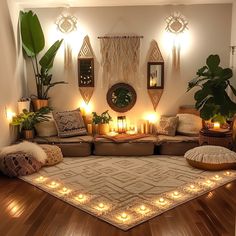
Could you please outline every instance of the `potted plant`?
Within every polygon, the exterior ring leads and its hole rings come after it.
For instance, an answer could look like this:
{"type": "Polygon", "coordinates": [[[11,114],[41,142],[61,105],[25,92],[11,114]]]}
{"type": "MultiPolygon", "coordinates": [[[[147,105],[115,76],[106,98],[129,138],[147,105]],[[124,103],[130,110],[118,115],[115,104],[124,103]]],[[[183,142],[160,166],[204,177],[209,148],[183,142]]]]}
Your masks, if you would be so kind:
{"type": "Polygon", "coordinates": [[[18,113],[22,113],[24,109],[28,110],[29,112],[30,108],[30,104],[31,100],[32,99],[23,97],[19,99],[18,102],[18,113]]]}
{"type": "Polygon", "coordinates": [[[37,110],[41,107],[48,106],[48,98],[49,100],[48,94],[49,90],[56,85],[61,84],[65,84],[65,81],[52,82],[52,75],[50,72],[53,66],[54,60],[58,50],[61,45],[63,40],[57,40],[46,52],[40,59],[38,58],[39,54],[45,47],[45,43],[44,34],[40,23],[38,18],[36,14],[31,11],[26,12],[20,11],[20,30],[22,42],[23,50],[26,56],[30,58],[34,74],[36,85],[37,94],[37,98],[32,100],[33,104],[35,110],[37,110]]]}
{"type": "Polygon", "coordinates": [[[219,55],[210,55],[206,61],[206,65],[201,68],[197,71],[197,77],[192,80],[188,83],[188,91],[194,88],[200,88],[195,92],[194,97],[196,101],[195,105],[196,109],[200,111],[200,117],[204,120],[210,120],[213,122],[218,122],[222,125],[226,124],[227,119],[231,119],[236,112],[236,103],[232,101],[227,92],[228,88],[230,88],[236,97],[236,90],[230,82],[230,78],[234,75],[230,68],[224,68],[220,67],[220,59],[219,55]]]}
{"type": "Polygon", "coordinates": [[[92,116],[93,116],[92,120],[93,124],[94,124],[98,126],[98,133],[101,135],[107,135],[105,134],[109,133],[109,122],[112,121],[112,117],[109,115],[108,110],[100,114],[99,116],[96,112],[92,112],[92,116]]]}
{"type": "Polygon", "coordinates": [[[38,110],[39,111],[33,112],[29,112],[28,110],[24,109],[23,112],[18,115],[14,117],[11,123],[13,125],[20,126],[20,130],[22,133],[24,138],[26,139],[30,139],[34,138],[34,128],[35,124],[45,121],[48,121],[50,117],[49,118],[48,114],[51,110],[51,108],[47,107],[43,107],[38,110]]]}

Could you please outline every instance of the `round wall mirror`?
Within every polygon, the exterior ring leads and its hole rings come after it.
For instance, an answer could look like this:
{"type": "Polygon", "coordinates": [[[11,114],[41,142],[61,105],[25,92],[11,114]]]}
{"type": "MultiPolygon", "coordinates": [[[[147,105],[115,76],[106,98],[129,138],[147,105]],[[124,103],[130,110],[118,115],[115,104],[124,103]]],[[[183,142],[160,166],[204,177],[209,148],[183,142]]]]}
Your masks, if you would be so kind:
{"type": "Polygon", "coordinates": [[[117,83],[110,88],[107,93],[107,101],[109,105],[114,111],[122,113],[128,111],[135,105],[137,96],[135,91],[133,87],[128,84],[124,83],[117,83]]]}

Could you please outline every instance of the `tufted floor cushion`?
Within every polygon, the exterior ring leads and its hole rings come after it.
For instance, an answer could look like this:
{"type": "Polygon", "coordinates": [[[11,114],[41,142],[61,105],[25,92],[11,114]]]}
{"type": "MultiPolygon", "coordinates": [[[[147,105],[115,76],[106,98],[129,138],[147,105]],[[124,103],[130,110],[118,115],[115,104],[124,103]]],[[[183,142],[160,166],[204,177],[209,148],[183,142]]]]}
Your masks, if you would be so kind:
{"type": "Polygon", "coordinates": [[[56,164],[62,161],[63,161],[63,155],[60,148],[58,146],[54,145],[41,144],[40,146],[45,152],[47,156],[44,166],[51,166],[56,164]]]}
{"type": "Polygon", "coordinates": [[[0,168],[1,172],[10,177],[12,177],[23,176],[32,174],[36,172],[42,167],[42,163],[34,158],[33,155],[28,153],[19,151],[20,152],[9,153],[5,154],[1,154],[0,159],[0,168]]]}
{"type": "Polygon", "coordinates": [[[218,146],[214,146],[206,145],[207,146],[202,146],[194,148],[186,152],[184,156],[190,165],[197,168],[207,170],[216,170],[231,169],[236,168],[236,153],[226,148],[218,146]]]}

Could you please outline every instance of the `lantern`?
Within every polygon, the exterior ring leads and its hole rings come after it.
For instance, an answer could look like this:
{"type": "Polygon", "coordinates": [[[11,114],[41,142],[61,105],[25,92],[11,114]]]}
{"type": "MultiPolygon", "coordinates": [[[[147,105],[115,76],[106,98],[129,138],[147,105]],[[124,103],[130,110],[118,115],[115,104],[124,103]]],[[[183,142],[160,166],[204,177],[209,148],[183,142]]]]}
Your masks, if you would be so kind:
{"type": "Polygon", "coordinates": [[[118,116],[117,119],[117,123],[118,133],[125,133],[126,131],[126,116],[118,116]]]}

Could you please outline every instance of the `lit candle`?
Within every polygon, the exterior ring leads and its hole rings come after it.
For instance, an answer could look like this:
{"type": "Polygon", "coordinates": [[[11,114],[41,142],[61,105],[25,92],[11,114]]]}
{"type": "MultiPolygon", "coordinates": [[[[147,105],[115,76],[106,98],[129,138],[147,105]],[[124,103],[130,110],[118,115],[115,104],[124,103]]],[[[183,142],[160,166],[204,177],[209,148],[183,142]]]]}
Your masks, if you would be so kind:
{"type": "Polygon", "coordinates": [[[141,205],[140,208],[141,211],[146,211],[146,209],[145,205],[141,205]]]}
{"type": "Polygon", "coordinates": [[[142,122],[140,130],[141,134],[144,134],[145,130],[144,132],[144,124],[142,122]]]}
{"type": "Polygon", "coordinates": [[[214,130],[215,129],[219,129],[220,127],[220,123],[218,122],[214,122],[213,125],[214,130]]]}
{"type": "Polygon", "coordinates": [[[231,174],[228,170],[226,173],[227,176],[230,176],[231,174]]]}
{"type": "Polygon", "coordinates": [[[84,199],[84,195],[83,194],[79,194],[78,197],[81,201],[82,200],[84,199]]]}
{"type": "Polygon", "coordinates": [[[39,180],[43,180],[44,178],[45,177],[41,176],[40,175],[39,180]]]}
{"type": "Polygon", "coordinates": [[[124,211],[121,215],[122,220],[123,219],[127,219],[127,215],[124,211]]]}
{"type": "Polygon", "coordinates": [[[62,192],[64,193],[68,192],[68,189],[65,187],[63,187],[62,192]]]}
{"type": "Polygon", "coordinates": [[[92,124],[87,124],[87,128],[88,134],[92,135],[91,134],[93,133],[92,124]]]}
{"type": "Polygon", "coordinates": [[[190,185],[191,190],[192,189],[195,189],[195,186],[194,185],[190,185]]]}
{"type": "Polygon", "coordinates": [[[98,207],[101,209],[105,208],[104,207],[104,204],[103,203],[99,203],[98,207]]]}
{"type": "Polygon", "coordinates": [[[161,205],[165,205],[166,203],[165,199],[164,198],[160,198],[159,201],[159,202],[161,205]]]}
{"type": "Polygon", "coordinates": [[[214,178],[215,180],[219,180],[220,178],[220,176],[219,175],[215,175],[214,178]]]}
{"type": "Polygon", "coordinates": [[[174,197],[178,197],[179,196],[179,192],[178,191],[174,191],[172,195],[174,197]]]}

